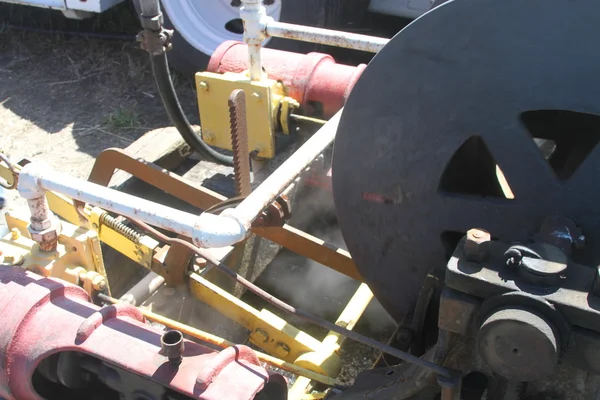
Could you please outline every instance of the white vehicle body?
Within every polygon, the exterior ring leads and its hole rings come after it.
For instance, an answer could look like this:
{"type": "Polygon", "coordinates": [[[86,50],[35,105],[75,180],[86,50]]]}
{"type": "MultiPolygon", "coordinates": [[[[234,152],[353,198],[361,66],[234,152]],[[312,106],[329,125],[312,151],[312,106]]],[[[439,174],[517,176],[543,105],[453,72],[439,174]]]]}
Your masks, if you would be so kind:
{"type": "MultiPolygon", "coordinates": [[[[85,13],[100,13],[125,0],[0,0],[3,2],[35,6],[59,10],[63,12],[67,17],[76,18],[81,18],[85,16],[85,13]]],[[[416,18],[422,14],[430,8],[432,0],[371,0],[369,10],[373,12],[411,18],[416,18]]],[[[198,3],[198,0],[171,0],[175,3],[198,3]]]]}
{"type": "Polygon", "coordinates": [[[125,0],[0,0],[0,2],[10,3],[34,6],[58,10],[62,11],[66,17],[79,19],[87,17],[92,13],[101,13],[125,0]]]}

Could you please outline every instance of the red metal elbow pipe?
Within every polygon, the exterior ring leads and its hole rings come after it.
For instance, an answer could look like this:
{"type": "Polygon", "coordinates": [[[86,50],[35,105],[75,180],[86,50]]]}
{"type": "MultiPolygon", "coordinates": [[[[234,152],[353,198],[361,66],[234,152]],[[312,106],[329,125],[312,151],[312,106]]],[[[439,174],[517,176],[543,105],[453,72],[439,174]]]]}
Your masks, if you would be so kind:
{"type": "MultiPolygon", "coordinates": [[[[319,53],[303,54],[263,48],[262,53],[262,59],[263,67],[268,74],[269,78],[283,82],[288,90],[288,95],[296,100],[306,109],[308,114],[313,114],[314,103],[321,103],[323,117],[328,118],[332,116],[343,107],[352,89],[365,68],[366,64],[361,64],[356,67],[337,63],[330,55],[319,53]]],[[[247,47],[243,42],[226,41],[217,48],[210,60],[207,70],[216,73],[235,72],[239,73],[248,69],[248,52],[247,47]]]]}
{"type": "Polygon", "coordinates": [[[170,363],[161,348],[161,333],[144,323],[144,317],[135,307],[128,305],[108,306],[101,308],[89,302],[87,294],[82,288],[57,279],[45,278],[21,269],[12,267],[0,267],[0,397],[9,400],[40,400],[44,398],[39,392],[39,378],[34,378],[34,373],[50,376],[47,386],[62,384],[66,391],[82,376],[73,372],[81,368],[94,372],[100,381],[113,390],[139,391],[168,389],[192,399],[217,400],[223,399],[249,400],[266,387],[271,392],[275,383],[280,400],[287,398],[285,380],[280,375],[270,374],[261,366],[255,353],[246,346],[231,347],[219,352],[184,339],[183,358],[179,364],[170,363]],[[38,369],[40,363],[58,354],[54,370],[44,366],[45,375],[38,369]],[[140,387],[134,387],[125,378],[128,373],[144,379],[135,381],[140,387]]]}

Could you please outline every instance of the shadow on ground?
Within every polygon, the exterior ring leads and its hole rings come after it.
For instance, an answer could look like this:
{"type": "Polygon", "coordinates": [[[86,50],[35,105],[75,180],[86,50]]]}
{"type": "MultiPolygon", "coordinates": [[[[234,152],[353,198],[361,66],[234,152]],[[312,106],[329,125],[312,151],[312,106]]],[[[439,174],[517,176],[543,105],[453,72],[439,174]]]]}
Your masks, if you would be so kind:
{"type": "MultiPolygon", "coordinates": [[[[50,150],[60,151],[62,140],[75,140],[79,150],[94,157],[106,147],[125,147],[147,131],[170,125],[154,84],[147,54],[138,48],[134,32],[140,29],[129,18],[129,26],[115,35],[116,26],[106,30],[106,24],[93,19],[86,22],[88,27],[76,32],[91,32],[101,29],[106,38],[89,38],[71,34],[75,28],[58,13],[31,7],[1,5],[0,14],[4,18],[8,15],[0,31],[0,107],[12,113],[14,118],[2,117],[3,122],[11,132],[5,136],[6,140],[18,138],[20,129],[31,131],[31,123],[52,137],[68,129],[72,134],[62,139],[48,138],[47,143],[33,143],[29,140],[28,146],[37,146],[40,153],[50,150]],[[32,24],[31,20],[38,17],[47,22],[32,24]],[[52,144],[51,150],[46,146],[52,144]]],[[[191,122],[197,122],[198,116],[192,82],[174,73],[174,81],[191,122]]],[[[118,12],[121,17],[129,11],[124,4],[118,12]]]]}

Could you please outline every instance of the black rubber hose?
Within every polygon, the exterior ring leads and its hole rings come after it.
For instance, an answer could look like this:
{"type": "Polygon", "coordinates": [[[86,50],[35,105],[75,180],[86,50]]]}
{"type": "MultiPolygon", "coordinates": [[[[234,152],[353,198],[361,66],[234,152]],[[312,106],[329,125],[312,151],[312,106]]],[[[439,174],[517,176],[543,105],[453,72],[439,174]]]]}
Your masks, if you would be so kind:
{"type": "Polygon", "coordinates": [[[166,54],[156,56],[150,55],[151,65],[154,78],[162,101],[171,122],[176,128],[185,141],[191,148],[202,156],[221,164],[233,166],[233,158],[219,153],[206,144],[194,130],[191,126],[182,109],[173,86],[170,73],[166,54]]]}

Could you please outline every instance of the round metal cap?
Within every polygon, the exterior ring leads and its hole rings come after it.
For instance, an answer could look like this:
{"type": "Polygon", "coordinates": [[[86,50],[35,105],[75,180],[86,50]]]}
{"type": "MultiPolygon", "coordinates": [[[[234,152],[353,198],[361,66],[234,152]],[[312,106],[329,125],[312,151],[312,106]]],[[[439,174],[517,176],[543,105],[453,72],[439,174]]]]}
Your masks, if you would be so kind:
{"type": "Polygon", "coordinates": [[[498,374],[512,381],[533,381],[541,379],[551,373],[554,369],[558,361],[559,338],[553,326],[542,316],[534,312],[523,309],[513,308],[504,308],[493,313],[483,322],[477,337],[477,347],[480,355],[489,368],[498,374]]]}

